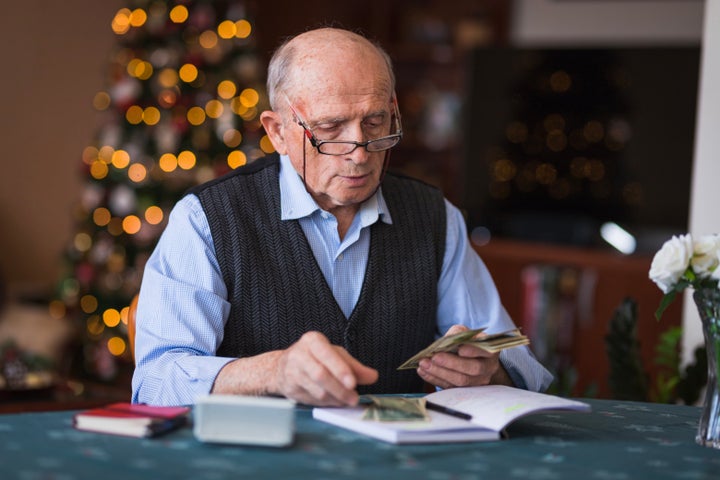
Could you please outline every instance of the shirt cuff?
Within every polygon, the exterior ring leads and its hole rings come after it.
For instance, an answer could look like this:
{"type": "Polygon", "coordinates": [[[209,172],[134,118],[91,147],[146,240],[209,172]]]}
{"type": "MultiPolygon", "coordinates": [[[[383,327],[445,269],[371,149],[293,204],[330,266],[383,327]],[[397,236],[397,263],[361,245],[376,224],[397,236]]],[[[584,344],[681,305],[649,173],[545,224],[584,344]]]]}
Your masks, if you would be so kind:
{"type": "Polygon", "coordinates": [[[168,359],[164,362],[165,367],[144,376],[141,385],[133,389],[135,393],[133,400],[137,403],[145,403],[153,405],[161,405],[174,406],[195,404],[198,398],[211,392],[214,382],[220,370],[236,358],[190,355],[184,354],[178,358],[168,359]]]}
{"type": "Polygon", "coordinates": [[[540,364],[530,350],[525,345],[501,350],[499,358],[502,365],[517,388],[538,392],[545,392],[553,380],[553,376],[547,369],[540,364]]]}

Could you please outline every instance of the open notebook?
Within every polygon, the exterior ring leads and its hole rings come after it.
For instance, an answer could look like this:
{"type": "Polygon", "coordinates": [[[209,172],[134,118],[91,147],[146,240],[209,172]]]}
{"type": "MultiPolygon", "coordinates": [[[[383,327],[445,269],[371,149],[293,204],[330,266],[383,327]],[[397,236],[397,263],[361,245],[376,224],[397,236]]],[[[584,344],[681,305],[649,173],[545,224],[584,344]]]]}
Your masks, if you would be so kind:
{"type": "Polygon", "coordinates": [[[535,413],[555,411],[572,411],[585,412],[590,411],[590,405],[579,401],[505,386],[489,385],[488,386],[455,388],[435,392],[426,396],[430,421],[417,421],[383,422],[371,420],[363,420],[364,407],[340,408],[313,408],[313,418],[391,443],[438,443],[495,440],[500,439],[503,429],[518,418],[535,413]],[[452,413],[441,413],[441,409],[452,413]]]}

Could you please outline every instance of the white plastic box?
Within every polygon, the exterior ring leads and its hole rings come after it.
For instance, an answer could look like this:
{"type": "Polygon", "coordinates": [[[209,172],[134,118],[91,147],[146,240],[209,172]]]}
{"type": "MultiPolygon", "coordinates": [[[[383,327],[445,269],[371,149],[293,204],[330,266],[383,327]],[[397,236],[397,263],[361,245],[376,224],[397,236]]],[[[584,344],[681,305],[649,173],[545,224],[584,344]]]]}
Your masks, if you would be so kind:
{"type": "Polygon", "coordinates": [[[281,398],[226,395],[215,394],[202,397],[198,399],[193,411],[194,434],[197,439],[204,442],[254,445],[280,447],[289,445],[293,442],[295,427],[295,402],[281,398]]]}

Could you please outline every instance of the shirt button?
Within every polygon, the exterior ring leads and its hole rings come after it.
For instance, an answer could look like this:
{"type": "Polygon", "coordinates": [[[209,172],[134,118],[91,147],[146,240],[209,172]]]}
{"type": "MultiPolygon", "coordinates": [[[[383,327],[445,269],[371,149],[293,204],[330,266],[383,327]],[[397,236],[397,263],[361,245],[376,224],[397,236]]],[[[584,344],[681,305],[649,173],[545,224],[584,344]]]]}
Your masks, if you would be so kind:
{"type": "Polygon", "coordinates": [[[344,257],[344,254],[342,253],[337,256],[339,257],[337,257],[339,261],[342,261],[344,257]]]}

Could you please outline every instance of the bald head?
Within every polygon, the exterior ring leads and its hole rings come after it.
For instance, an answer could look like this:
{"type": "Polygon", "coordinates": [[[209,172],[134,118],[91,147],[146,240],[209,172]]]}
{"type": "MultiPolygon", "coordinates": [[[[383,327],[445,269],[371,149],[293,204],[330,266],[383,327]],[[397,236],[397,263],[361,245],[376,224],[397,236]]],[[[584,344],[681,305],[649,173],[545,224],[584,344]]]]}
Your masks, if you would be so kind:
{"type": "Polygon", "coordinates": [[[303,33],[290,39],[277,49],[270,62],[267,85],[270,104],[273,110],[277,110],[281,101],[282,93],[289,96],[304,95],[315,89],[332,94],[334,89],[343,87],[352,75],[356,81],[358,76],[368,76],[367,87],[387,89],[388,95],[393,95],[395,81],[390,58],[382,48],[360,35],[346,30],[334,28],[322,28],[303,33]]]}

